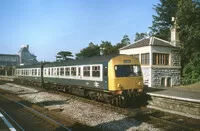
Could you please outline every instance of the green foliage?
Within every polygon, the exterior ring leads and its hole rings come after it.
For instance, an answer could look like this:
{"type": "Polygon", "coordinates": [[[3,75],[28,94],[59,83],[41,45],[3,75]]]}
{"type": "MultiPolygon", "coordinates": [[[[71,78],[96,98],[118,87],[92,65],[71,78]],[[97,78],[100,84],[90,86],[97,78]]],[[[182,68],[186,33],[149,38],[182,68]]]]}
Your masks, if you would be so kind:
{"type": "Polygon", "coordinates": [[[78,53],[76,55],[76,59],[82,59],[87,57],[98,56],[100,55],[100,47],[97,45],[95,45],[91,42],[90,42],[88,47],[84,48],[78,53]]]}
{"type": "Polygon", "coordinates": [[[69,51],[61,51],[59,52],[58,52],[56,57],[56,61],[60,61],[71,60],[73,56],[71,52],[69,51]]]}
{"type": "Polygon", "coordinates": [[[135,40],[133,41],[138,41],[139,40],[147,37],[149,35],[146,33],[138,33],[138,31],[135,35],[135,40]]]}
{"type": "Polygon", "coordinates": [[[181,42],[181,52],[182,60],[181,62],[183,66],[183,73],[182,71],[183,78],[183,82],[186,84],[188,84],[196,82],[200,80],[200,33],[200,1],[184,0],[180,0],[178,3],[177,19],[177,23],[179,27],[179,38],[181,42]]]}
{"type": "Polygon", "coordinates": [[[186,64],[183,70],[183,84],[189,84],[194,83],[200,81],[200,54],[199,52],[194,54],[193,53],[191,61],[186,64]]]}
{"type": "Polygon", "coordinates": [[[152,35],[165,40],[169,40],[170,38],[170,28],[173,24],[173,21],[172,23],[171,18],[176,16],[177,8],[177,4],[179,0],[160,0],[160,3],[156,5],[155,4],[153,9],[156,11],[157,15],[153,15],[153,24],[151,28],[150,26],[151,31],[151,35],[152,35]]]}
{"type": "Polygon", "coordinates": [[[111,42],[107,41],[101,41],[100,48],[102,56],[103,55],[107,55],[114,54],[116,51],[112,45],[111,42]]]}
{"type": "Polygon", "coordinates": [[[117,43],[116,45],[112,45],[110,41],[101,41],[100,46],[96,45],[91,42],[89,43],[88,47],[84,48],[78,53],[76,55],[76,59],[82,59],[88,57],[103,55],[119,54],[119,49],[129,44],[130,44],[130,40],[128,36],[129,35],[124,35],[121,41],[121,43],[117,43]]]}
{"type": "Polygon", "coordinates": [[[128,36],[129,35],[124,35],[122,40],[121,41],[121,45],[124,45],[125,46],[130,44],[130,40],[128,36]]]}

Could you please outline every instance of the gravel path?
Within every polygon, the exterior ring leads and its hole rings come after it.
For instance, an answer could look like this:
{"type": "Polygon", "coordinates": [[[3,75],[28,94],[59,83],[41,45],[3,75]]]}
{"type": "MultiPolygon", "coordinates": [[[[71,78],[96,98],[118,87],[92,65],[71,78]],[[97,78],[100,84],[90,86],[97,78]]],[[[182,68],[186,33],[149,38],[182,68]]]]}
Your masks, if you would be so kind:
{"type": "Polygon", "coordinates": [[[46,92],[41,92],[35,89],[32,89],[27,87],[6,83],[8,84],[0,85],[0,89],[3,89],[11,92],[16,94],[20,97],[33,103],[41,104],[45,105],[44,107],[50,110],[56,110],[58,109],[62,111],[60,112],[63,117],[69,118],[69,117],[76,120],[82,124],[89,125],[87,126],[99,127],[104,130],[117,130],[124,131],[122,130],[133,131],[137,130],[142,131],[159,131],[163,130],[159,128],[155,128],[151,125],[143,122],[139,122],[131,118],[126,117],[126,116],[110,110],[106,110],[88,103],[86,103],[76,100],[59,95],[46,92]]]}

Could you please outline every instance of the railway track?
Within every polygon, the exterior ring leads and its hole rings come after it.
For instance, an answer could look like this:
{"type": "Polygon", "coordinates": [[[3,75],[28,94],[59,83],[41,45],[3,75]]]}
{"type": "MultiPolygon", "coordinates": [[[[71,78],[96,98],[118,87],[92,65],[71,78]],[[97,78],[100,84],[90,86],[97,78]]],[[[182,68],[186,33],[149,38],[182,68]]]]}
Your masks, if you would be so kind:
{"type": "Polygon", "coordinates": [[[139,121],[148,123],[165,130],[181,130],[186,131],[190,130],[195,131],[200,131],[200,127],[199,125],[200,121],[195,119],[191,119],[186,117],[181,116],[168,113],[165,113],[157,110],[151,109],[145,107],[135,108],[136,107],[122,108],[116,107],[105,103],[94,101],[95,100],[86,99],[82,97],[66,93],[59,92],[57,91],[51,91],[51,90],[47,92],[49,92],[65,96],[66,97],[81,101],[92,104],[98,107],[111,110],[119,113],[125,115],[130,118],[133,118],[139,121]]]}
{"type": "Polygon", "coordinates": [[[156,127],[164,129],[164,130],[175,131],[179,130],[184,131],[200,131],[200,127],[199,125],[200,121],[195,119],[189,118],[182,116],[172,114],[152,109],[148,109],[148,111],[147,111],[142,114],[142,113],[137,116],[136,117],[137,120],[146,122],[150,124],[152,124],[156,127]]]}
{"type": "Polygon", "coordinates": [[[16,130],[22,131],[27,130],[31,131],[32,130],[47,130],[52,131],[50,130],[65,131],[70,131],[70,129],[57,122],[50,118],[27,106],[11,98],[8,98],[7,96],[0,94],[0,102],[5,106],[1,106],[0,110],[1,114],[4,114],[1,116],[4,116],[8,122],[11,123],[12,126],[7,125],[8,127],[12,127],[13,131],[16,130]]]}
{"type": "Polygon", "coordinates": [[[62,95],[78,100],[80,100],[87,103],[93,104],[96,106],[106,109],[112,110],[121,114],[125,115],[130,118],[134,118],[139,121],[144,122],[146,122],[155,126],[156,127],[161,128],[165,130],[171,131],[175,131],[179,130],[184,131],[200,131],[200,120],[196,119],[194,119],[178,115],[176,115],[169,113],[156,110],[145,107],[138,107],[120,108],[115,106],[109,105],[105,103],[95,101],[83,98],[79,96],[76,96],[69,94],[58,92],[54,92],[54,93],[62,95]]]}

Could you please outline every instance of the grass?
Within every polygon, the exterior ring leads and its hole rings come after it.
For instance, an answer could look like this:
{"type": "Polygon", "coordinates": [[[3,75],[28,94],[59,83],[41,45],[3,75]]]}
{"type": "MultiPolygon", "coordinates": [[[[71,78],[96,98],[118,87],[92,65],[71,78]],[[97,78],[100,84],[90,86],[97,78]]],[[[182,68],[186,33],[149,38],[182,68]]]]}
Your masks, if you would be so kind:
{"type": "Polygon", "coordinates": [[[200,81],[193,84],[187,85],[174,86],[176,87],[174,88],[179,88],[187,90],[200,92],[200,81]]]}

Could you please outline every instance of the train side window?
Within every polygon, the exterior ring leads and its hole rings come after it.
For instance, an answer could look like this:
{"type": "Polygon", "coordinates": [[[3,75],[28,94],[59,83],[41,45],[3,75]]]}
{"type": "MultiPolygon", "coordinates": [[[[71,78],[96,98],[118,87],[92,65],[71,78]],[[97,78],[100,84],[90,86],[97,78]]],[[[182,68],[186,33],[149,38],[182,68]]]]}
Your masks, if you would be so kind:
{"type": "Polygon", "coordinates": [[[29,75],[32,76],[32,71],[33,70],[29,69],[29,75]]]}
{"type": "Polygon", "coordinates": [[[51,68],[51,76],[55,75],[53,73],[53,68],[51,68]]]}
{"type": "Polygon", "coordinates": [[[32,76],[34,76],[34,69],[32,69],[32,76]]]}
{"type": "Polygon", "coordinates": [[[78,67],[78,76],[81,76],[81,67],[78,67]]]}
{"type": "Polygon", "coordinates": [[[28,69],[26,69],[26,76],[28,76],[28,69]]]}
{"type": "Polygon", "coordinates": [[[37,69],[35,69],[35,76],[37,76],[37,69]]]}
{"type": "Polygon", "coordinates": [[[100,66],[92,66],[92,76],[95,77],[100,77],[100,66]]]}
{"type": "Polygon", "coordinates": [[[57,74],[56,68],[53,68],[53,75],[56,76],[57,74]]]}
{"type": "Polygon", "coordinates": [[[44,75],[47,75],[47,69],[44,69],[44,75]]]}
{"type": "Polygon", "coordinates": [[[57,76],[59,76],[59,68],[57,68],[57,76]]]}
{"type": "Polygon", "coordinates": [[[65,69],[65,76],[70,76],[70,69],[71,68],[67,67],[65,69]]]}
{"type": "Polygon", "coordinates": [[[62,68],[64,67],[60,68],[60,76],[64,76],[64,68],[62,68]]]}
{"type": "Polygon", "coordinates": [[[76,76],[76,67],[71,67],[71,76],[76,76]]]}
{"type": "Polygon", "coordinates": [[[83,76],[89,77],[90,75],[90,66],[85,66],[83,69],[83,76]]]}
{"type": "Polygon", "coordinates": [[[41,69],[38,69],[38,76],[42,75],[41,74],[41,69]]]}
{"type": "Polygon", "coordinates": [[[51,68],[48,68],[47,71],[48,73],[46,74],[50,76],[51,74],[51,68]]]}

